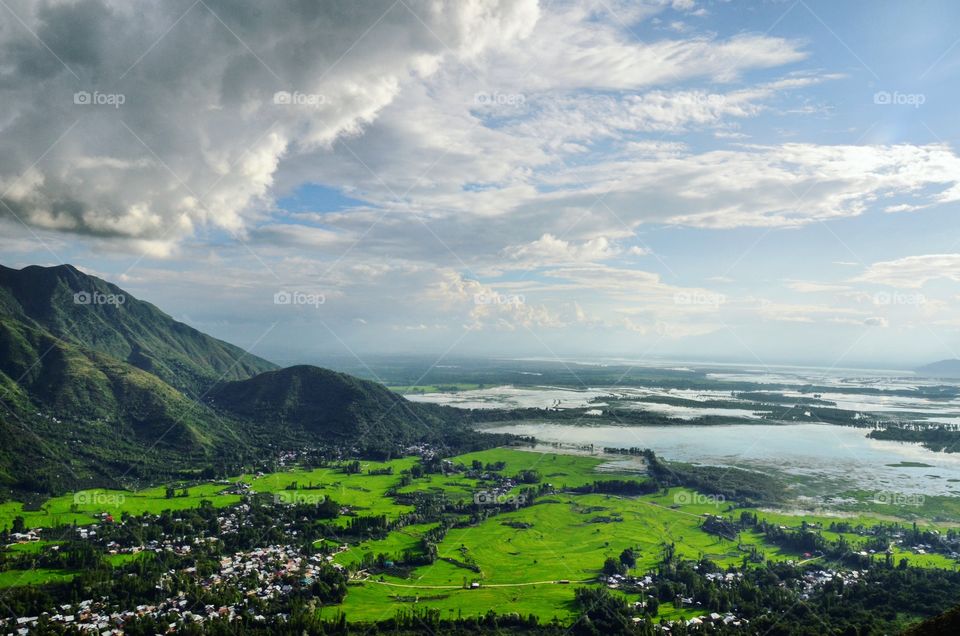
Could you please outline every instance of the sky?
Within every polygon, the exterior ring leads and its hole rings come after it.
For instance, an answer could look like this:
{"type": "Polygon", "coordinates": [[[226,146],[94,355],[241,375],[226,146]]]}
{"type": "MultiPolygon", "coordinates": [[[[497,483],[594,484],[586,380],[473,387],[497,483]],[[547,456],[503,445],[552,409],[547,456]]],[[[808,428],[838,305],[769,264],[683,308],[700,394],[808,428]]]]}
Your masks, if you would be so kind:
{"type": "Polygon", "coordinates": [[[956,114],[960,68],[960,5],[954,2],[672,1],[401,0],[244,3],[210,0],[115,0],[51,1],[1,0],[0,34],[0,263],[12,267],[69,263],[119,285],[182,321],[273,360],[309,362],[331,355],[416,354],[434,356],[600,357],[906,367],[960,355],[960,144],[956,114]]]}

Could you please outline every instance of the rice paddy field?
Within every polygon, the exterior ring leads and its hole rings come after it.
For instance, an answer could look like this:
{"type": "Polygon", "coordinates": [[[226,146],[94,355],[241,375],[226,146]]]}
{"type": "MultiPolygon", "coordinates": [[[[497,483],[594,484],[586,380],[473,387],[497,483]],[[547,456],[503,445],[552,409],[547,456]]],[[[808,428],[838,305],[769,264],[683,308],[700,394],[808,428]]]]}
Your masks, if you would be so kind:
{"type": "MultiPolygon", "coordinates": [[[[704,531],[704,515],[735,515],[745,509],[772,523],[796,529],[804,522],[821,525],[823,536],[835,541],[841,534],[827,530],[832,520],[867,526],[892,521],[896,516],[869,512],[812,514],[786,510],[739,508],[735,502],[715,500],[681,487],[637,497],[571,493],[570,489],[600,480],[641,478],[642,460],[505,449],[496,449],[454,457],[454,464],[502,464],[501,475],[512,475],[534,469],[556,493],[539,497],[534,505],[494,515],[475,525],[450,529],[439,546],[435,563],[398,572],[369,574],[361,564],[379,556],[397,561],[404,552],[420,550],[422,536],[437,524],[413,524],[394,530],[385,538],[359,542],[336,554],[335,561],[354,572],[344,604],[324,612],[344,611],[351,622],[390,618],[398,609],[436,608],[449,617],[481,615],[494,608],[498,613],[536,614],[543,620],[567,620],[575,613],[574,590],[578,584],[595,584],[604,560],[632,547],[638,558],[634,573],[641,574],[655,568],[669,544],[680,556],[692,559],[707,557],[722,565],[741,565],[750,547],[762,552],[767,560],[804,560],[804,556],[767,543],[762,533],[743,531],[734,541],[704,531]]],[[[228,482],[244,481],[256,492],[327,496],[359,515],[385,515],[391,520],[414,510],[386,495],[418,460],[408,457],[386,462],[362,462],[362,473],[349,475],[339,468],[292,469],[270,474],[237,476],[228,482]],[[389,468],[393,474],[369,474],[389,468]]],[[[24,510],[23,503],[0,503],[0,527],[11,527],[15,516],[22,516],[26,528],[95,523],[97,514],[135,514],[196,507],[205,500],[220,508],[240,502],[240,495],[222,493],[231,483],[220,482],[188,486],[187,495],[168,498],[164,486],[136,492],[93,490],[50,499],[36,510],[24,510]]],[[[470,503],[483,484],[459,472],[448,474],[425,474],[397,491],[442,493],[449,501],[470,503]]],[[[0,586],[41,584],[71,577],[69,571],[0,571],[0,586]]],[[[957,561],[943,554],[921,554],[895,549],[894,559],[904,557],[917,566],[956,569],[957,561]]],[[[676,618],[694,616],[697,611],[661,606],[661,616],[676,618]]],[[[51,547],[43,543],[24,543],[5,547],[10,551],[42,550],[51,547]]],[[[867,539],[851,532],[844,537],[855,547],[867,539]]],[[[920,520],[920,527],[945,530],[948,525],[920,520]]],[[[111,557],[119,566],[128,559],[111,557]]]]}

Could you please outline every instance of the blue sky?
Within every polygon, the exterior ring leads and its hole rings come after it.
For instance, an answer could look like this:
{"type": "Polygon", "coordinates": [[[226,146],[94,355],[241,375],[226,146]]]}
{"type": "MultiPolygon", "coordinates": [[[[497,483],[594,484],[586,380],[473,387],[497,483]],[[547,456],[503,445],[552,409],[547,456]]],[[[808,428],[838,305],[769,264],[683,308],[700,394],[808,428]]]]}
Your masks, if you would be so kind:
{"type": "Polygon", "coordinates": [[[223,1],[198,11],[187,2],[129,9],[98,2],[50,6],[24,0],[10,4],[21,21],[0,25],[0,46],[13,62],[0,91],[10,110],[0,125],[0,247],[5,265],[71,263],[116,282],[191,324],[278,360],[307,362],[332,354],[392,353],[710,358],[758,363],[906,366],[960,355],[960,231],[960,169],[956,117],[960,6],[949,2],[702,2],[694,0],[434,3],[320,3],[315,13],[285,2],[270,16],[250,15],[223,1]],[[323,303],[274,304],[281,291],[323,299],[323,303]],[[120,107],[96,103],[96,95],[122,95],[120,107]],[[77,91],[93,94],[95,103],[76,103],[77,91]]]}

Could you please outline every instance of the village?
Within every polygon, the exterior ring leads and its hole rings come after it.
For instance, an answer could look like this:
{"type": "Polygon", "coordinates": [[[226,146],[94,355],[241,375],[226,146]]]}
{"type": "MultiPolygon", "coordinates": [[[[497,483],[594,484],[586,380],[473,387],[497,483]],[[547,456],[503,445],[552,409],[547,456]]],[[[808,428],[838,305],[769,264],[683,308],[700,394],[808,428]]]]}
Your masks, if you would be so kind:
{"type": "MultiPolygon", "coordinates": [[[[280,609],[290,597],[311,598],[315,584],[324,580],[344,587],[350,578],[366,579],[366,571],[352,572],[334,560],[337,553],[351,549],[350,543],[320,542],[324,549],[310,552],[297,539],[300,532],[292,516],[284,515],[295,507],[281,504],[273,506],[271,530],[281,531],[287,542],[269,542],[224,554],[225,542],[254,526],[254,508],[248,502],[216,511],[200,526],[218,528],[217,533],[184,531],[198,526],[183,514],[177,516],[147,515],[118,521],[104,512],[97,524],[74,528],[75,538],[100,548],[104,554],[175,563],[181,566],[159,572],[154,583],[157,601],[122,607],[105,597],[90,598],[74,604],[60,604],[41,614],[0,621],[0,633],[24,636],[41,625],[67,626],[93,635],[123,634],[125,623],[146,617],[166,626],[166,632],[173,633],[187,624],[216,620],[283,621],[288,615],[280,609]],[[185,589],[195,586],[204,592],[206,599],[222,594],[234,597],[230,603],[196,603],[185,589]],[[125,539],[135,529],[153,528],[155,537],[138,544],[125,539]],[[173,532],[159,529],[168,527],[177,529],[173,532]]],[[[809,569],[796,584],[799,599],[806,599],[819,588],[832,583],[851,585],[862,583],[862,574],[859,570],[809,569]]],[[[654,593],[659,579],[653,572],[642,575],[600,574],[596,580],[610,589],[643,595],[654,593]]],[[[656,627],[666,633],[680,622],[689,628],[714,624],[746,628],[750,621],[731,612],[706,612],[683,621],[663,621],[656,627]]],[[[704,572],[704,579],[722,586],[735,585],[743,576],[742,571],[704,572]]],[[[49,530],[33,529],[9,535],[17,544],[45,540],[49,530]]],[[[695,609],[701,604],[692,597],[681,597],[677,607],[695,609]]],[[[634,602],[635,622],[644,619],[645,602],[634,602]]],[[[494,501],[505,491],[495,488],[482,493],[494,501]]],[[[139,576],[131,571],[126,577],[139,576]]],[[[475,590],[483,584],[470,585],[475,590]]]]}
{"type": "MultiPolygon", "coordinates": [[[[498,462],[458,465],[438,459],[434,470],[446,476],[458,473],[476,482],[464,501],[451,502],[429,493],[388,491],[399,501],[416,508],[408,517],[438,523],[431,552],[365,554],[363,559],[337,557],[361,547],[370,539],[382,539],[411,521],[404,517],[362,516],[353,508],[298,488],[296,483],[273,493],[256,492],[247,481],[217,480],[218,494],[239,497],[241,502],[218,508],[204,500],[198,508],[133,515],[112,510],[94,513],[96,523],[52,528],[19,528],[4,533],[9,546],[43,545],[36,555],[36,567],[61,571],[84,570],[84,563],[109,563],[113,569],[96,587],[101,593],[76,593],[24,615],[0,619],[0,633],[21,636],[47,628],[101,635],[123,633],[130,624],[149,624],[160,633],[175,633],[189,626],[215,622],[272,625],[289,622],[294,607],[316,609],[341,606],[351,586],[376,585],[386,575],[403,577],[426,556],[473,570],[478,575],[464,584],[463,594],[505,585],[489,581],[474,563],[437,555],[435,544],[444,539],[444,513],[471,514],[478,522],[508,512],[516,512],[558,492],[551,484],[540,482],[535,489],[522,487],[539,482],[539,475],[530,470],[507,476],[498,462]]],[[[815,541],[822,525],[802,523],[798,529],[772,523],[763,526],[768,537],[780,536],[782,541],[813,541],[805,553],[795,545],[796,560],[783,561],[791,567],[778,584],[796,602],[809,601],[825,591],[867,584],[868,566],[893,547],[919,555],[950,552],[957,537],[896,525],[841,529],[865,538],[864,544],[848,552],[854,561],[826,567],[826,554],[815,541]]],[[[629,598],[627,615],[634,624],[651,620],[659,631],[713,629],[748,630],[757,616],[730,604],[719,608],[674,577],[629,566],[576,582],[629,598]],[[657,607],[669,602],[669,614],[658,614],[657,607]],[[665,597],[663,585],[675,586],[665,597]]],[[[730,565],[719,571],[691,564],[698,585],[737,593],[761,560],[740,568],[730,565]]],[[[725,541],[735,541],[748,524],[756,528],[758,521],[704,513],[698,528],[725,541]]],[[[421,603],[419,594],[390,596],[398,611],[416,611],[421,603]]],[[[499,522],[521,532],[532,528],[532,524],[511,520],[499,522]]],[[[189,488],[168,489],[168,498],[183,496],[189,488]]],[[[302,454],[292,453],[282,461],[303,461],[302,454]]],[[[353,462],[340,467],[346,475],[352,474],[353,462]]],[[[34,553],[20,548],[4,555],[34,553]]],[[[414,580],[398,586],[417,588],[414,580]]],[[[612,524],[619,519],[596,516],[612,524]]],[[[553,584],[571,584],[571,580],[555,580],[553,584]]],[[[417,449],[428,456],[429,447],[417,449]]],[[[398,483],[410,478],[405,472],[398,483]]]]}

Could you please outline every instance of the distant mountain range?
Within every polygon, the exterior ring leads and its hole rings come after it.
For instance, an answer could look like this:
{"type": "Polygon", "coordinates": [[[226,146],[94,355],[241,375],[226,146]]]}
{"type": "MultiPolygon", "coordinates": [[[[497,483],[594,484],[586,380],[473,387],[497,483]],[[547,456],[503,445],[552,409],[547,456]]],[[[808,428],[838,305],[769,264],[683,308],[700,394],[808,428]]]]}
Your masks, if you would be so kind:
{"type": "Polygon", "coordinates": [[[403,444],[426,440],[442,443],[461,429],[456,409],[411,403],[376,383],[305,365],[280,370],[276,365],[179,322],[113,284],[65,265],[51,268],[33,266],[18,270],[0,266],[0,490],[55,492],[91,485],[131,486],[207,471],[224,472],[256,460],[266,460],[281,449],[331,445],[388,450],[403,444]]]}
{"type": "Polygon", "coordinates": [[[916,369],[916,373],[922,376],[938,378],[960,378],[960,359],[947,359],[932,363],[916,369]]]}

